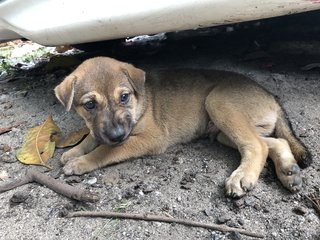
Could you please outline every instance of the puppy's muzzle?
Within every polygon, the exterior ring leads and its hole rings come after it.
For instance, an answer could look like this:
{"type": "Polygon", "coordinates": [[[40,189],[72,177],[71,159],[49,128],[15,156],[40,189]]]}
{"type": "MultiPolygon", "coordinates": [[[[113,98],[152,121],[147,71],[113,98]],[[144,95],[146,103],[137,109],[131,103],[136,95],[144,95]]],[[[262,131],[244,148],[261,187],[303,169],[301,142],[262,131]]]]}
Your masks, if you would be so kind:
{"type": "Polygon", "coordinates": [[[131,129],[126,129],[125,126],[121,125],[118,125],[118,126],[106,128],[104,130],[94,134],[96,140],[101,144],[106,144],[111,146],[115,146],[120,145],[126,141],[130,135],[131,131],[131,129]]]}
{"type": "Polygon", "coordinates": [[[109,140],[114,143],[120,143],[125,139],[126,135],[125,129],[121,126],[117,126],[119,127],[113,128],[113,129],[109,131],[108,136],[109,140]]]}

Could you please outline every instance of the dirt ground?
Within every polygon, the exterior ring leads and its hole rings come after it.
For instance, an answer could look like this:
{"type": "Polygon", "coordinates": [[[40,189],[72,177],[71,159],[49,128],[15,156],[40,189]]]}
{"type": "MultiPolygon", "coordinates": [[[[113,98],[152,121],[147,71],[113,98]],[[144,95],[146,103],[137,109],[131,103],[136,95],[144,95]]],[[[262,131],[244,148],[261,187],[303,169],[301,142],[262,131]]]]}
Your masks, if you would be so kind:
{"type": "MultiPolygon", "coordinates": [[[[236,200],[225,197],[224,181],[239,164],[240,156],[238,152],[208,139],[200,139],[193,142],[172,147],[166,153],[155,156],[146,156],[102,169],[77,177],[67,177],[62,173],[59,159],[64,150],[57,150],[49,163],[55,169],[45,173],[81,188],[86,188],[100,195],[100,200],[95,203],[82,203],[71,200],[37,184],[29,184],[7,192],[0,194],[0,239],[169,239],[220,239],[252,239],[235,233],[225,233],[199,228],[188,227],[178,224],[95,218],[63,218],[60,213],[66,209],[70,211],[93,210],[115,210],[136,213],[166,214],[175,217],[222,224],[263,234],[266,239],[320,239],[320,222],[319,215],[304,195],[318,192],[320,188],[320,98],[319,94],[320,90],[320,41],[308,37],[300,38],[303,34],[289,34],[285,36],[263,29],[256,32],[241,31],[240,35],[224,35],[220,38],[214,35],[186,38],[171,36],[164,42],[139,46],[119,46],[113,49],[105,48],[81,55],[81,59],[97,55],[109,55],[132,63],[142,68],[162,68],[181,67],[223,69],[242,73],[252,78],[278,97],[289,116],[295,133],[310,150],[313,156],[313,164],[302,171],[304,188],[299,193],[293,194],[286,190],[276,178],[273,165],[269,159],[254,190],[241,199],[236,200]],[[319,63],[308,70],[300,69],[310,63],[319,63]],[[23,197],[19,203],[13,203],[17,195],[23,197]]],[[[74,112],[67,113],[54,97],[53,88],[70,72],[70,68],[59,67],[50,71],[23,72],[18,79],[5,83],[0,83],[0,127],[6,127],[18,123],[22,123],[7,133],[0,135],[0,171],[8,172],[9,180],[19,178],[30,168],[43,172],[48,170],[42,167],[23,165],[15,159],[15,152],[22,145],[24,136],[28,129],[44,122],[50,114],[65,134],[80,128],[84,124],[74,112]]]]}

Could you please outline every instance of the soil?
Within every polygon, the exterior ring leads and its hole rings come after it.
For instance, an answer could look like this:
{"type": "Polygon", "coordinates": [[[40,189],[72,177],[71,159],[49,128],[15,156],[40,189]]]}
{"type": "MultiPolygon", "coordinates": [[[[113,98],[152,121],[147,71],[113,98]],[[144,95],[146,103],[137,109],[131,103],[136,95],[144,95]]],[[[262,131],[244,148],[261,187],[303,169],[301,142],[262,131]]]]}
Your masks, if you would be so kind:
{"type": "Polygon", "coordinates": [[[72,69],[68,67],[59,67],[50,71],[42,70],[22,72],[17,80],[0,84],[0,127],[7,127],[21,123],[10,131],[0,135],[0,172],[8,173],[8,181],[21,177],[30,168],[40,171],[80,188],[85,188],[100,195],[100,200],[95,203],[84,203],[71,200],[37,184],[29,184],[0,194],[0,239],[173,239],[252,239],[236,233],[225,233],[199,228],[187,227],[179,224],[96,218],[63,218],[60,212],[69,211],[94,210],[114,210],[135,213],[148,213],[166,215],[205,222],[219,223],[238,228],[242,228],[265,235],[265,239],[320,239],[320,224],[319,215],[305,196],[311,193],[318,193],[320,186],[320,103],[320,82],[319,78],[320,42],[313,38],[301,39],[299,34],[294,37],[280,37],[273,32],[262,29],[251,32],[239,30],[240,34],[210,35],[178,39],[169,35],[165,42],[128,46],[119,43],[115,49],[101,49],[79,55],[78,58],[82,59],[97,55],[107,55],[131,62],[142,68],[175,68],[180,67],[203,68],[231,70],[251,77],[272,93],[277,96],[288,115],[295,133],[313,154],[313,164],[302,171],[304,188],[298,193],[292,194],[282,186],[276,176],[272,162],[268,160],[256,186],[248,195],[240,199],[232,199],[225,196],[224,181],[239,164],[240,156],[238,152],[209,139],[199,139],[187,144],[181,144],[170,148],[166,153],[154,156],[145,156],[79,176],[64,176],[59,159],[65,150],[58,149],[49,163],[53,168],[52,172],[43,167],[25,165],[16,160],[15,155],[16,150],[21,147],[27,130],[42,123],[51,115],[65,134],[81,128],[84,124],[74,111],[66,112],[54,96],[53,89],[72,69]],[[300,68],[312,63],[319,63],[310,69],[304,71],[300,68]]]}

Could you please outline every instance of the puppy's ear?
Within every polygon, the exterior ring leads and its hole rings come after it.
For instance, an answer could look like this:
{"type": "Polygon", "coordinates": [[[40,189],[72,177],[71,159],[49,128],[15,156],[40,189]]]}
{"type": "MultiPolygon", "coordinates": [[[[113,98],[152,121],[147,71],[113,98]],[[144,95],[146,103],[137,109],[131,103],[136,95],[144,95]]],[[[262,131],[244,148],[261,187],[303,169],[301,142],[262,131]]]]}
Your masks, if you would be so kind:
{"type": "Polygon", "coordinates": [[[142,70],[134,67],[133,65],[125,63],[126,64],[123,64],[121,68],[122,70],[128,78],[135,91],[140,94],[143,94],[144,90],[145,76],[145,72],[142,70]]]}
{"type": "Polygon", "coordinates": [[[55,94],[58,99],[62,104],[65,107],[66,111],[70,111],[73,102],[75,87],[75,85],[77,78],[75,75],[68,75],[54,90],[55,94]]]}

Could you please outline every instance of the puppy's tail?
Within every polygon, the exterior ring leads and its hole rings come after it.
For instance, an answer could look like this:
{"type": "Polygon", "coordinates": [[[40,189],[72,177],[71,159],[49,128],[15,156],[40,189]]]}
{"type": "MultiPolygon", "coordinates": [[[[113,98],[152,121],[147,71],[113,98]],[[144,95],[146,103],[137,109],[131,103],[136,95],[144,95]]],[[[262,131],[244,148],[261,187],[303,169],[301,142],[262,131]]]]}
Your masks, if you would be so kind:
{"type": "Polygon", "coordinates": [[[305,168],[311,165],[312,161],[312,157],[310,153],[304,144],[299,141],[299,140],[294,134],[292,130],[291,125],[286,116],[285,112],[282,109],[278,116],[275,126],[275,135],[276,137],[286,139],[288,142],[291,150],[298,164],[301,168],[305,168]]]}

